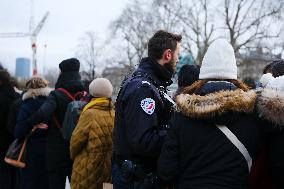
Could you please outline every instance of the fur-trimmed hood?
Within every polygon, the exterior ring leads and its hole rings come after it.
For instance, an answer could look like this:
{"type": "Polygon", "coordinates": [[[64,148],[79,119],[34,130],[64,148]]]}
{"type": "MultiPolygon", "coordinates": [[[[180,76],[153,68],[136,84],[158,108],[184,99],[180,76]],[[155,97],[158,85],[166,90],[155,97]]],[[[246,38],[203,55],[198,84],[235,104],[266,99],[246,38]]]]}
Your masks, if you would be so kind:
{"type": "Polygon", "coordinates": [[[176,110],[189,117],[196,118],[211,118],[215,116],[222,115],[228,112],[250,113],[253,112],[256,99],[257,96],[255,92],[251,90],[246,92],[240,89],[234,90],[224,90],[213,93],[210,93],[204,96],[193,94],[192,95],[186,94],[181,94],[176,97],[177,109],[176,110]]]}
{"type": "Polygon", "coordinates": [[[46,88],[30,89],[23,94],[22,100],[26,100],[30,98],[35,98],[39,96],[45,96],[47,97],[50,93],[53,90],[50,88],[46,87],[46,88]]]}
{"type": "Polygon", "coordinates": [[[260,93],[257,100],[257,109],[260,117],[272,122],[273,123],[284,127],[284,92],[279,90],[267,88],[264,88],[260,93]]]}

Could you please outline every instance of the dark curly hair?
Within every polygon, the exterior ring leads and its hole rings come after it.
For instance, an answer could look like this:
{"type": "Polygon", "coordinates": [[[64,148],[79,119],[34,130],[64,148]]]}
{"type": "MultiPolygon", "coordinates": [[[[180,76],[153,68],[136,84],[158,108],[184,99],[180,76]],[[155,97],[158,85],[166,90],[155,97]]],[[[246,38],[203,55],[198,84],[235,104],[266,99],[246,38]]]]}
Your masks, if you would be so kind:
{"type": "Polygon", "coordinates": [[[272,73],[273,77],[278,77],[284,75],[284,60],[280,59],[278,60],[276,60],[271,63],[272,64],[270,69],[271,71],[271,75],[272,73]]]}
{"type": "Polygon", "coordinates": [[[170,33],[166,31],[162,30],[158,30],[149,41],[148,46],[148,56],[153,59],[156,60],[157,60],[161,59],[163,54],[166,49],[170,49],[173,51],[175,51],[177,47],[177,43],[181,42],[182,38],[182,36],[177,34],[170,33]]]}

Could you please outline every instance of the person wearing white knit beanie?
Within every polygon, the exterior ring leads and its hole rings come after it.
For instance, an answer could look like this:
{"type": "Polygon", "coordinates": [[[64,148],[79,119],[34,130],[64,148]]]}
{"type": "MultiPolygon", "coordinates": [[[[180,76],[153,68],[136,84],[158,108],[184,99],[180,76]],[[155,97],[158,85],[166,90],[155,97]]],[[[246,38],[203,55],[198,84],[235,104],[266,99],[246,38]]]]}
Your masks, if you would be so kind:
{"type": "Polygon", "coordinates": [[[185,86],[175,99],[176,103],[176,112],[172,115],[170,124],[169,125],[170,129],[164,142],[158,162],[158,174],[162,181],[177,181],[177,188],[233,188],[244,189],[249,188],[247,179],[252,165],[252,159],[256,158],[260,149],[264,138],[259,134],[264,131],[258,124],[258,118],[254,115],[255,103],[257,96],[256,92],[250,89],[242,82],[237,79],[237,69],[235,56],[233,48],[225,39],[217,39],[209,47],[205,55],[200,69],[199,80],[189,86],[185,86]]]}
{"type": "MultiPolygon", "coordinates": [[[[260,92],[257,99],[257,112],[259,117],[264,120],[263,123],[266,129],[271,128],[274,130],[267,132],[269,137],[266,143],[266,147],[263,151],[261,156],[256,164],[265,168],[261,171],[259,173],[255,174],[255,178],[262,178],[260,183],[265,184],[266,188],[271,188],[268,186],[272,186],[275,188],[284,188],[284,184],[283,180],[284,176],[283,169],[284,171],[284,134],[283,130],[284,126],[284,60],[280,59],[274,61],[269,64],[269,73],[267,73],[262,76],[260,81],[261,85],[260,92]],[[263,157],[270,157],[265,162],[263,157]]],[[[254,188],[261,188],[259,184],[254,188]]],[[[259,180],[255,180],[255,182],[259,182],[259,180]]]]}
{"type": "Polygon", "coordinates": [[[237,79],[237,69],[235,56],[233,47],[225,40],[223,39],[217,39],[210,45],[203,59],[200,71],[199,79],[237,79]]]}

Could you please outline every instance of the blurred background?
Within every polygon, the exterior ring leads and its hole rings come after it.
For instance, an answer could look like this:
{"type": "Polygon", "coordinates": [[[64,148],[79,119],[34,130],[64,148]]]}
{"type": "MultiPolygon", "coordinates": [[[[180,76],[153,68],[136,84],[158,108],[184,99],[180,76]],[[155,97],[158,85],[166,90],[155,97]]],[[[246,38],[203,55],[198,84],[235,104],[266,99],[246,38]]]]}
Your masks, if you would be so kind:
{"type": "MultiPolygon", "coordinates": [[[[115,97],[119,89],[122,79],[133,71],[142,57],[147,56],[147,42],[156,30],[163,29],[183,35],[182,49],[177,70],[184,64],[201,64],[204,55],[209,45],[218,38],[225,38],[232,44],[237,58],[239,78],[254,87],[257,83],[264,67],[273,60],[283,58],[284,46],[284,25],[283,18],[284,0],[141,0],[84,0],[80,1],[74,0],[0,0],[0,62],[6,68],[21,82],[35,74],[43,75],[53,86],[58,76],[58,64],[64,59],[72,57],[78,58],[82,64],[81,69],[83,79],[87,82],[97,77],[107,77],[114,85],[115,97]]],[[[175,83],[171,87],[171,91],[177,87],[175,83]]]]}

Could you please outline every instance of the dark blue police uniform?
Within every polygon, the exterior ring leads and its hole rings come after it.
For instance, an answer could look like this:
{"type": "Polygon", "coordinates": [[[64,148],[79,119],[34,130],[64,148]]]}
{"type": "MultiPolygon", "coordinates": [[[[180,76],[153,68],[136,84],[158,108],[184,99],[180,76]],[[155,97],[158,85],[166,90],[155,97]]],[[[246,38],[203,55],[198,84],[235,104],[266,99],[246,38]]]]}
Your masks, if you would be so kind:
{"type": "MultiPolygon", "coordinates": [[[[113,158],[115,167],[121,169],[122,164],[125,160],[129,160],[143,168],[147,172],[152,172],[156,170],[156,164],[166,132],[167,124],[170,117],[170,112],[172,104],[166,97],[166,87],[172,83],[171,78],[172,74],[162,66],[150,58],[145,58],[141,60],[138,68],[131,77],[124,82],[117,98],[116,105],[116,110],[115,125],[113,133],[113,158]]],[[[115,182],[117,176],[117,169],[115,175],[113,171],[114,188],[118,188],[115,182]]]]}

